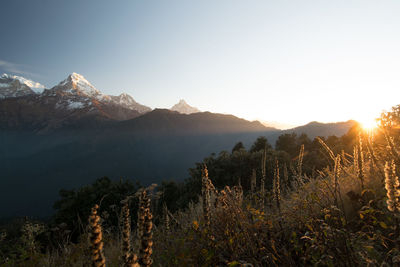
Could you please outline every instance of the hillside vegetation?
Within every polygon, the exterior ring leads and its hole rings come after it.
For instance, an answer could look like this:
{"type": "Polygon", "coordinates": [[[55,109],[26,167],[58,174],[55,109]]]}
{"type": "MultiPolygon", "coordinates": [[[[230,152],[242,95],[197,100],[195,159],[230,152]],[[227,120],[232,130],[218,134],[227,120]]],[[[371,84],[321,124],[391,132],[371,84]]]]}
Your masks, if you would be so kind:
{"type": "Polygon", "coordinates": [[[366,266],[392,266],[400,264],[399,232],[400,192],[399,184],[400,164],[399,146],[400,105],[379,117],[379,128],[373,131],[366,131],[357,126],[341,137],[317,138],[310,140],[306,135],[284,134],[277,139],[274,150],[265,137],[259,137],[247,151],[241,142],[233,146],[233,150],[211,155],[190,169],[191,177],[183,182],[165,181],[161,185],[144,188],[129,181],[113,181],[105,177],[77,190],[61,190],[59,199],[54,206],[57,211],[51,221],[45,223],[26,218],[2,225],[0,252],[2,264],[6,266],[180,266],[366,266]]]}

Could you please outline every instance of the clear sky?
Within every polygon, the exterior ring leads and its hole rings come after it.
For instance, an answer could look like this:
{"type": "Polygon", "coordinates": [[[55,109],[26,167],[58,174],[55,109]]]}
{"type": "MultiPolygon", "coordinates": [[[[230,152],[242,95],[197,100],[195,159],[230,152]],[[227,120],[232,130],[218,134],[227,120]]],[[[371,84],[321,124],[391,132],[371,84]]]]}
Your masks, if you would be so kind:
{"type": "Polygon", "coordinates": [[[52,87],[72,72],[80,73],[102,92],[109,94],[129,93],[139,102],[154,108],[158,107],[169,108],[181,98],[202,110],[233,114],[246,119],[259,119],[299,125],[315,120],[325,122],[353,119],[364,120],[378,116],[380,112],[400,103],[400,1],[330,1],[288,1],[214,0],[206,1],[128,0],[124,1],[76,0],[2,0],[0,12],[0,72],[12,73],[26,77],[52,87]]]}

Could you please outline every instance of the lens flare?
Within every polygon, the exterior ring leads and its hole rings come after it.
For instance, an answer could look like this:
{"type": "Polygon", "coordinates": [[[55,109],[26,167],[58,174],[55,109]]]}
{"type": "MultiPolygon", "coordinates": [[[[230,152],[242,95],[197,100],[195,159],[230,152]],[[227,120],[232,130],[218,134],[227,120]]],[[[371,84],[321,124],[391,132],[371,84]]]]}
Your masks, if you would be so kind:
{"type": "Polygon", "coordinates": [[[366,119],[362,119],[356,120],[360,123],[361,127],[365,130],[371,131],[377,128],[377,123],[376,119],[364,118],[366,119]]]}

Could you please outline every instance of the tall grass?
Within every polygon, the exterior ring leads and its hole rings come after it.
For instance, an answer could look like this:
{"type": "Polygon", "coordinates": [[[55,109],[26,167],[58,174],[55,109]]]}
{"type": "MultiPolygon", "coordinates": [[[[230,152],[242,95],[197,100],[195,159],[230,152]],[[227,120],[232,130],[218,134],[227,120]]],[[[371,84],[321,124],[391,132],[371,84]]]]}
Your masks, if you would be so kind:
{"type": "Polygon", "coordinates": [[[267,166],[274,166],[272,186],[269,191],[265,186],[266,156],[262,156],[260,169],[261,180],[258,188],[255,171],[250,179],[251,185],[249,192],[244,192],[240,184],[230,187],[216,188],[206,166],[202,169],[200,201],[190,204],[187,209],[171,213],[165,203],[161,203],[162,213],[157,214],[150,190],[145,188],[138,192],[139,208],[136,229],[138,246],[132,242],[132,229],[129,199],[121,203],[122,239],[120,243],[113,232],[102,228],[98,205],[94,206],[89,217],[89,231],[90,245],[87,249],[84,242],[69,245],[69,251],[41,260],[42,266],[52,265],[62,266],[60,258],[83,257],[69,265],[84,266],[88,261],[94,266],[105,266],[106,260],[112,266],[292,266],[394,266],[400,264],[400,226],[398,222],[400,211],[400,186],[398,178],[397,147],[396,141],[385,132],[384,144],[375,141],[372,137],[360,134],[351,155],[344,152],[335,153],[322,139],[318,139],[322,150],[329,155],[330,164],[312,176],[307,176],[302,169],[305,147],[301,146],[297,161],[291,167],[276,160],[267,166]],[[90,258],[86,255],[81,252],[90,249],[90,258]],[[288,167],[294,170],[289,176],[288,167]],[[158,221],[157,228],[152,221],[158,221]]]}

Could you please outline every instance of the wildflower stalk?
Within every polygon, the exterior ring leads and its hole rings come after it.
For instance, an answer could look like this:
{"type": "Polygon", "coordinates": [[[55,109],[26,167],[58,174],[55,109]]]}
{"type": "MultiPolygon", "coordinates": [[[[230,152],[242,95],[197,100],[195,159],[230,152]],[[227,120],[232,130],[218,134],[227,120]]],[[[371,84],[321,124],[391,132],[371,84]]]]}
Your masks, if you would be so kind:
{"type": "Polygon", "coordinates": [[[299,177],[301,177],[302,173],[302,166],[304,154],[304,144],[302,144],[300,150],[298,159],[297,172],[299,177]]]}
{"type": "Polygon", "coordinates": [[[261,195],[262,207],[264,207],[265,201],[265,190],[266,172],[266,149],[265,147],[263,153],[262,157],[262,161],[261,166],[262,174],[260,187],[261,195]]]}
{"type": "Polygon", "coordinates": [[[371,158],[372,162],[373,165],[371,166],[376,166],[376,167],[378,170],[379,175],[384,179],[385,177],[384,173],[382,171],[382,167],[377,158],[373,147],[373,137],[372,132],[368,139],[367,137],[366,143],[368,152],[371,158]]]}
{"type": "Polygon", "coordinates": [[[357,151],[358,171],[358,177],[361,183],[361,189],[364,190],[364,161],[363,150],[362,135],[360,131],[359,133],[359,142],[357,151]]]}
{"type": "Polygon", "coordinates": [[[393,138],[390,136],[389,135],[385,129],[384,134],[385,138],[387,142],[389,149],[392,155],[395,159],[398,164],[400,163],[400,157],[395,146],[393,138]]]}
{"type": "Polygon", "coordinates": [[[336,158],[335,162],[334,171],[334,196],[335,206],[338,206],[338,197],[340,189],[339,188],[339,181],[338,181],[340,174],[341,170],[341,166],[340,161],[341,159],[339,154],[336,158]]]}
{"type": "Polygon", "coordinates": [[[279,165],[278,160],[276,160],[276,164],[274,172],[273,189],[274,199],[276,202],[277,207],[280,212],[280,197],[281,199],[280,193],[281,189],[280,182],[279,165]]]}
{"type": "Polygon", "coordinates": [[[354,146],[353,149],[353,166],[355,174],[357,175],[359,171],[358,158],[358,150],[357,146],[354,146]]]}
{"type": "Polygon", "coordinates": [[[335,162],[336,158],[333,152],[329,147],[320,137],[316,137],[317,140],[321,145],[328,153],[333,162],[335,162]]]}
{"type": "Polygon", "coordinates": [[[147,193],[147,190],[143,190],[140,196],[139,201],[139,205],[140,205],[139,209],[138,220],[142,225],[141,226],[142,232],[140,240],[139,262],[140,266],[151,266],[152,262],[153,262],[151,258],[152,252],[153,241],[152,240],[152,226],[153,228],[152,220],[153,216],[150,210],[151,201],[147,193]]]}
{"type": "Polygon", "coordinates": [[[210,226],[210,217],[211,197],[211,190],[214,189],[214,188],[208,176],[208,171],[206,165],[204,165],[202,172],[202,190],[203,210],[203,215],[206,226],[210,226]]]}
{"type": "Polygon", "coordinates": [[[400,211],[400,206],[399,199],[400,195],[399,186],[399,182],[398,178],[396,174],[396,166],[394,162],[394,160],[392,160],[390,165],[388,161],[387,163],[386,161],[385,168],[385,188],[387,192],[387,206],[389,210],[393,212],[400,211]]]}
{"type": "Polygon", "coordinates": [[[100,220],[100,216],[98,216],[98,212],[99,206],[96,204],[91,210],[91,215],[90,213],[89,220],[90,234],[89,239],[91,255],[91,262],[93,267],[105,267],[106,265],[106,260],[103,253],[102,230],[101,226],[99,222],[100,220]]]}
{"type": "Polygon", "coordinates": [[[281,184],[285,185],[284,186],[283,189],[287,191],[288,190],[289,182],[288,170],[287,165],[288,164],[284,163],[283,168],[283,180],[281,184]]]}
{"type": "Polygon", "coordinates": [[[139,267],[138,263],[137,262],[137,255],[132,252],[131,249],[131,242],[130,238],[131,234],[131,225],[129,205],[129,199],[125,199],[123,203],[122,212],[123,233],[122,238],[122,256],[123,266],[128,267],[139,267]]]}

